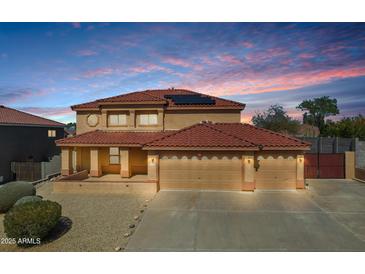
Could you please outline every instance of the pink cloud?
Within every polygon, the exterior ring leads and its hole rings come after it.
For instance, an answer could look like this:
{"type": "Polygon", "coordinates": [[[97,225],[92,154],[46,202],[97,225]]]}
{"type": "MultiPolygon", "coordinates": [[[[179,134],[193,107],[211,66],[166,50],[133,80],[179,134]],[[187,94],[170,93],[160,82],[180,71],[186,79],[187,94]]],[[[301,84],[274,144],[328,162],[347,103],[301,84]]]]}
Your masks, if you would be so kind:
{"type": "Polygon", "coordinates": [[[175,66],[188,67],[192,67],[193,65],[193,64],[189,62],[185,59],[183,59],[175,57],[166,57],[162,59],[162,62],[165,63],[170,64],[175,66]]]}
{"type": "Polygon", "coordinates": [[[301,53],[303,54],[299,54],[298,57],[304,59],[310,59],[314,57],[315,57],[315,55],[311,53],[301,53]]]}
{"type": "Polygon", "coordinates": [[[219,96],[241,94],[255,94],[279,91],[284,90],[290,90],[297,89],[309,86],[327,83],[333,80],[361,76],[365,76],[365,67],[355,67],[353,68],[334,69],[323,71],[298,72],[275,76],[260,75],[253,73],[238,74],[235,72],[222,73],[219,77],[211,77],[211,80],[204,77],[195,81],[189,81],[193,75],[187,76],[183,79],[181,85],[188,86],[193,89],[219,96]]]}
{"type": "Polygon", "coordinates": [[[172,73],[174,71],[168,68],[151,63],[144,63],[146,64],[136,66],[129,69],[130,72],[135,73],[146,73],[154,71],[163,71],[168,73],[172,73]]]}
{"type": "Polygon", "coordinates": [[[232,55],[227,54],[223,55],[217,56],[220,61],[234,65],[238,65],[242,64],[242,61],[240,60],[236,57],[232,55]]]}
{"type": "Polygon", "coordinates": [[[109,75],[114,73],[114,69],[109,67],[104,67],[106,68],[100,68],[92,70],[89,70],[83,73],[82,76],[82,77],[87,78],[93,78],[103,76],[109,75]]]}
{"type": "Polygon", "coordinates": [[[77,56],[90,56],[97,55],[97,52],[89,49],[83,49],[85,50],[81,50],[77,52],[76,53],[77,56]]]}
{"type": "Polygon", "coordinates": [[[246,48],[253,48],[254,46],[254,44],[248,41],[244,41],[246,42],[242,42],[242,45],[246,48]]]}

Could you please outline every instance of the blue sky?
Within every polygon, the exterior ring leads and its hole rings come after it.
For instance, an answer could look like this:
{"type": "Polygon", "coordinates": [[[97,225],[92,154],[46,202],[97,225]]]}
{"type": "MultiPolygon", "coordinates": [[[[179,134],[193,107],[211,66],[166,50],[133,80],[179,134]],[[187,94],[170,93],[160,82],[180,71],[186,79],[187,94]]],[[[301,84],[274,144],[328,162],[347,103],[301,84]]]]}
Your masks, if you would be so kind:
{"type": "Polygon", "coordinates": [[[63,122],[75,121],[75,114],[69,109],[70,105],[133,91],[157,88],[185,88],[247,103],[247,107],[243,114],[243,121],[248,122],[255,111],[261,111],[276,103],[282,104],[293,117],[300,118],[300,113],[295,108],[302,100],[325,95],[337,98],[341,113],[337,118],[365,113],[365,24],[343,23],[289,23],[285,24],[237,23],[85,23],[0,23],[0,104],[26,111],[63,122]]]}

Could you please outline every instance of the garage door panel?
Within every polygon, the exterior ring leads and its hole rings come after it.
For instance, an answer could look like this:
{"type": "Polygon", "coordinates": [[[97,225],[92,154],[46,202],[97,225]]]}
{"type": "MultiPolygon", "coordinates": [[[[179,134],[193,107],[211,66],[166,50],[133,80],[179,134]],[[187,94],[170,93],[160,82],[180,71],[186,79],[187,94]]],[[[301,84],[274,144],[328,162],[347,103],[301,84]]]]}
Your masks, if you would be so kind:
{"type": "Polygon", "coordinates": [[[256,189],[277,189],[296,188],[296,155],[285,155],[285,157],[280,156],[276,155],[271,156],[264,154],[258,157],[259,161],[259,165],[258,169],[255,174],[256,178],[256,189]]]}
{"type": "Polygon", "coordinates": [[[241,161],[239,155],[231,154],[225,156],[221,155],[218,157],[211,153],[202,154],[199,158],[191,154],[175,154],[167,153],[161,155],[160,166],[160,188],[203,189],[235,189],[239,190],[241,187],[241,161]]]}

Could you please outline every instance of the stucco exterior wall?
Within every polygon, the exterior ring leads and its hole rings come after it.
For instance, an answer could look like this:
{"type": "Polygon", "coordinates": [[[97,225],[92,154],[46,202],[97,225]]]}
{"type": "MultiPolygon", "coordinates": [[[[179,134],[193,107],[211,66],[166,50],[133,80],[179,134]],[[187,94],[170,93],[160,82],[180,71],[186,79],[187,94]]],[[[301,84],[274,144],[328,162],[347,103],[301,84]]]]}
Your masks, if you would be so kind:
{"type": "Polygon", "coordinates": [[[131,171],[132,175],[139,174],[147,174],[147,151],[143,150],[142,150],[139,148],[130,148],[130,155],[131,167],[131,171]]]}
{"type": "Polygon", "coordinates": [[[161,108],[153,108],[149,107],[143,108],[115,108],[104,108],[100,111],[77,111],[76,117],[77,125],[76,133],[80,134],[98,129],[101,130],[115,130],[138,131],[154,131],[180,129],[206,120],[216,122],[240,122],[241,117],[239,110],[174,110],[175,111],[170,110],[166,111],[161,108]],[[108,114],[113,113],[119,113],[123,113],[127,115],[127,121],[126,125],[120,126],[112,126],[108,125],[108,114]],[[144,113],[156,113],[158,117],[158,121],[157,125],[140,125],[140,115],[144,113]],[[87,122],[87,117],[91,114],[95,114],[98,118],[98,124],[95,126],[90,126],[87,122]]]}
{"type": "Polygon", "coordinates": [[[165,122],[165,130],[172,130],[179,129],[198,123],[202,121],[225,122],[240,122],[241,117],[240,116],[240,111],[234,110],[236,111],[228,111],[220,110],[222,111],[217,110],[213,111],[209,110],[201,110],[177,111],[173,111],[167,110],[169,111],[165,111],[164,124],[165,122]]]}

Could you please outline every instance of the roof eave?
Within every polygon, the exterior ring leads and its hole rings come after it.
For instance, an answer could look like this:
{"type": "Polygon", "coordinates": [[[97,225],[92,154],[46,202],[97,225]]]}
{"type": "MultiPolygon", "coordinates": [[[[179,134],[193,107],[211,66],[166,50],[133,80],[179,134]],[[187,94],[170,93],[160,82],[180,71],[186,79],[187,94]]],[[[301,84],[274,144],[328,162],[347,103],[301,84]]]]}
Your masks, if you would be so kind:
{"type": "Polygon", "coordinates": [[[257,151],[260,149],[253,147],[179,147],[155,146],[142,146],[142,149],[145,150],[181,150],[194,151],[198,150],[211,151],[257,151]]]}

